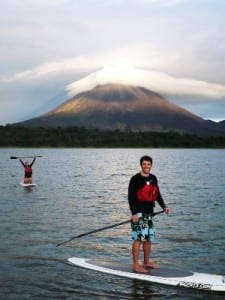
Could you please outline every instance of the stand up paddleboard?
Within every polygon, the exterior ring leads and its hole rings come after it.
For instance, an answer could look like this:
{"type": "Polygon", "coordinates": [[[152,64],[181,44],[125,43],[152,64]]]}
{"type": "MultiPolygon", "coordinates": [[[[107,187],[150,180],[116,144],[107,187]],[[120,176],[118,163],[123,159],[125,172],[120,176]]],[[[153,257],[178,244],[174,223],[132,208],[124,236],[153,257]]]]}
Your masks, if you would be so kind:
{"type": "Polygon", "coordinates": [[[149,272],[146,274],[140,273],[136,273],[132,271],[132,266],[129,264],[120,263],[118,262],[94,260],[83,258],[73,257],[68,259],[69,262],[79,267],[110,274],[123,277],[140,280],[167,285],[175,286],[198,289],[213,291],[225,292],[225,276],[219,275],[200,273],[167,268],[162,267],[158,269],[149,269],[149,272]]]}
{"type": "Polygon", "coordinates": [[[20,185],[24,187],[34,187],[37,185],[34,183],[28,183],[20,182],[20,185]]]}

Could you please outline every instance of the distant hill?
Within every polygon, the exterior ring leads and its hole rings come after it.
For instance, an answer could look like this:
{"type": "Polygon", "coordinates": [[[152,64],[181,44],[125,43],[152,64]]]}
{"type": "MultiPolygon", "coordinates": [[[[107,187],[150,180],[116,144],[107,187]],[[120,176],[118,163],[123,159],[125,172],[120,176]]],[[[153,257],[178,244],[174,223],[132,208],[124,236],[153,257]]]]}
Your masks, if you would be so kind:
{"type": "Polygon", "coordinates": [[[224,133],[225,131],[225,120],[221,121],[218,123],[219,127],[223,129],[224,133]]]}
{"type": "Polygon", "coordinates": [[[203,136],[218,135],[225,136],[225,122],[221,122],[217,123],[212,121],[205,120],[194,114],[170,102],[158,94],[144,88],[118,84],[107,84],[97,86],[91,90],[81,93],[70,99],[44,115],[16,124],[29,127],[48,127],[50,128],[75,126],[87,128],[96,128],[102,130],[111,130],[118,129],[122,131],[166,131],[173,130],[182,133],[189,133],[203,136]]]}

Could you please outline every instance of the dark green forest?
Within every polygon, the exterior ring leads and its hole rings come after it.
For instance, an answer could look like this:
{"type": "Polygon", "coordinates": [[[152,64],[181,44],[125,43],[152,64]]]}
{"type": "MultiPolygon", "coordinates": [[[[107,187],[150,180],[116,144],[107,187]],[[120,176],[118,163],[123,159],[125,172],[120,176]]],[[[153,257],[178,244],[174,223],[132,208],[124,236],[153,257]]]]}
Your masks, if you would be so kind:
{"type": "Polygon", "coordinates": [[[122,132],[118,130],[110,131],[102,131],[95,129],[88,129],[75,127],[61,128],[31,128],[19,127],[11,125],[7,125],[5,126],[0,126],[0,147],[33,147],[38,148],[48,147],[81,148],[87,147],[102,148],[164,148],[225,148],[225,137],[203,137],[187,134],[182,134],[175,132],[122,132]]]}

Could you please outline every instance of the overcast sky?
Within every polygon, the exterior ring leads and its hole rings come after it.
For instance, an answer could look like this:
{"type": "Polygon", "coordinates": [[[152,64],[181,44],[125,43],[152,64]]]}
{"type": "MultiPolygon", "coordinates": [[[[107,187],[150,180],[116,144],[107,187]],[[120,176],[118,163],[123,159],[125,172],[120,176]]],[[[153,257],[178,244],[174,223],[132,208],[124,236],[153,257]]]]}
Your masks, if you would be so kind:
{"type": "Polygon", "coordinates": [[[68,99],[74,93],[93,86],[99,83],[104,83],[111,79],[127,83],[142,85],[159,92],[175,103],[206,119],[219,120],[225,120],[225,0],[21,0],[0,0],[0,7],[0,115],[0,125],[17,122],[43,113],[68,99]]]}

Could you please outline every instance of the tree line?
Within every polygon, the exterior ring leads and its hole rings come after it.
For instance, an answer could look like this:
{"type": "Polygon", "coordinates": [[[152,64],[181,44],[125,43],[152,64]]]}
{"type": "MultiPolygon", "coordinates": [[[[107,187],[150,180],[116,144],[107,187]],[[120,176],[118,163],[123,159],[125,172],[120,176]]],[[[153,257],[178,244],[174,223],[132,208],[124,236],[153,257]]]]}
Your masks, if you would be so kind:
{"type": "Polygon", "coordinates": [[[49,128],[37,127],[33,128],[10,125],[0,126],[0,147],[36,147],[69,147],[74,148],[78,147],[113,148],[184,148],[225,148],[225,136],[217,137],[218,136],[204,137],[188,134],[184,134],[172,131],[166,132],[125,132],[118,130],[112,130],[101,131],[97,129],[88,129],[76,127],[59,128],[49,128]]]}

